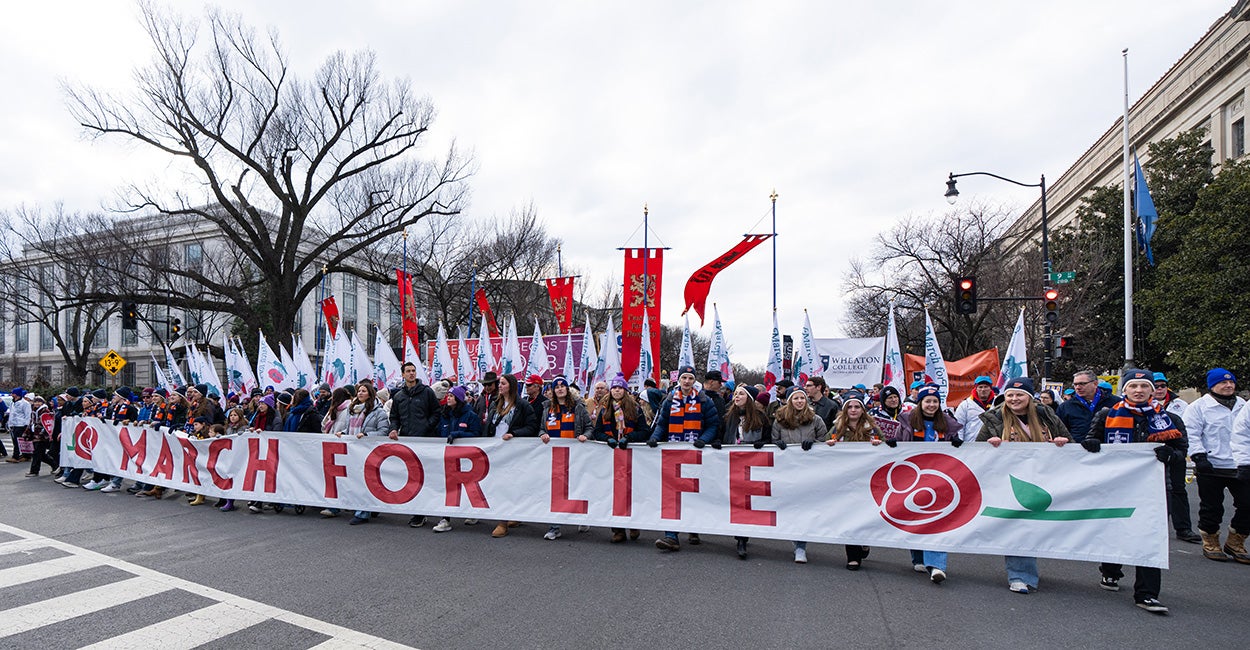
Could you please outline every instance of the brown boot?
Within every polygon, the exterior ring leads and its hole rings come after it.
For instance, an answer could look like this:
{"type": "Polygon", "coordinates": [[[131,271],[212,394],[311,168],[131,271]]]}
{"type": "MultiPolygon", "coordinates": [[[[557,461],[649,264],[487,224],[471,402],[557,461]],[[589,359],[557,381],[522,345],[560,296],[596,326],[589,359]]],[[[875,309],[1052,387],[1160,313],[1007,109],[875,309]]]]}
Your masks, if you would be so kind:
{"type": "Polygon", "coordinates": [[[507,522],[500,522],[495,528],[492,532],[492,537],[497,538],[502,538],[508,534],[508,529],[507,522]]]}
{"type": "Polygon", "coordinates": [[[626,539],[626,532],[622,529],[612,529],[612,535],[609,543],[623,543],[626,539]]]}
{"type": "Polygon", "coordinates": [[[202,495],[196,495],[194,499],[188,503],[191,506],[196,506],[201,505],[206,501],[202,495]]]}
{"type": "Polygon", "coordinates": [[[1203,555],[1208,559],[1219,561],[1227,561],[1229,558],[1221,549],[1219,537],[1219,533],[1209,533],[1204,531],[1200,531],[1203,542],[1203,555]]]}
{"type": "Polygon", "coordinates": [[[1250,564],[1250,554],[1247,554],[1245,546],[1247,535],[1230,528],[1223,548],[1223,552],[1231,556],[1236,562],[1244,564],[1250,564]]]}

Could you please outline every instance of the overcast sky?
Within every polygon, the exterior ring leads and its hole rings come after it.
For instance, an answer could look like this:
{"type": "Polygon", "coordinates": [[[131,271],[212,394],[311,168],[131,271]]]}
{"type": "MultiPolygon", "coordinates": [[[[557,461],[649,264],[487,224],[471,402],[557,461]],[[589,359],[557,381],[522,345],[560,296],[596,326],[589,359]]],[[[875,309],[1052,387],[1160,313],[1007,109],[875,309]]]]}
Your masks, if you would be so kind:
{"type": "MultiPolygon", "coordinates": [[[[1122,48],[1130,48],[1129,93],[1134,102],[1233,5],[1232,0],[1143,1],[779,2],[341,2],[215,2],[257,27],[278,29],[297,75],[309,76],[332,51],[373,49],[384,74],[410,78],[438,107],[432,156],[450,139],[473,152],[478,166],[466,220],[502,214],[532,202],[553,233],[563,238],[565,261],[587,271],[591,283],[621,275],[620,245],[641,246],[642,205],[650,204],[653,245],[666,244],[663,321],[680,325],[684,282],[691,272],[732,246],[746,232],[768,232],[769,192],[777,190],[779,314],[782,329],[797,336],[806,307],[818,337],[841,336],[842,282],[850,258],[866,251],[873,236],[903,216],[943,211],[944,180],[949,171],[989,171],[1031,183],[1043,172],[1054,182],[1123,112],[1122,48]]],[[[0,210],[21,204],[92,211],[110,202],[119,185],[159,173],[165,161],[122,140],[86,141],[66,111],[60,81],[123,88],[151,53],[131,1],[62,2],[46,0],[8,6],[0,26],[0,76],[6,89],[0,107],[0,210]]],[[[711,289],[737,362],[763,366],[771,327],[771,252],[766,244],[720,275],[711,289]]],[[[1037,193],[983,177],[960,184],[963,198],[1003,201],[1021,211],[1037,193]]],[[[179,2],[181,10],[202,16],[203,2],[179,2]]]]}

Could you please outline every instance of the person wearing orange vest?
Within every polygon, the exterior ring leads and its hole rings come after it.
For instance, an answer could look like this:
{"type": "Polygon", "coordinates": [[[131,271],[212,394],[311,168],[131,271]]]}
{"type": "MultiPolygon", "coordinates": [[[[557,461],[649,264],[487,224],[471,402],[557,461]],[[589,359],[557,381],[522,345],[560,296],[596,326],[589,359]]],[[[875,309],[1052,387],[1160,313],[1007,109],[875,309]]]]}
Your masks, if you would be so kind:
{"type": "MultiPolygon", "coordinates": [[[[552,398],[544,404],[540,421],[540,438],[544,444],[548,444],[551,438],[561,438],[576,439],[581,442],[587,441],[594,432],[594,423],[585,406],[571,391],[567,379],[563,376],[557,376],[551,382],[552,398]]],[[[544,535],[544,539],[549,541],[557,539],[562,535],[560,525],[552,524],[544,535]]]]}
{"type": "MultiPolygon", "coordinates": [[[[696,448],[701,448],[718,438],[720,415],[711,399],[703,392],[695,388],[694,367],[684,366],[679,371],[678,388],[665,399],[656,415],[651,437],[647,441],[647,446],[655,448],[660,441],[674,442],[692,442],[696,448]]],[[[680,551],[677,532],[667,531],[655,543],[658,549],[668,551],[680,551]]],[[[699,535],[690,533],[690,544],[695,545],[700,543],[699,535]]]]}

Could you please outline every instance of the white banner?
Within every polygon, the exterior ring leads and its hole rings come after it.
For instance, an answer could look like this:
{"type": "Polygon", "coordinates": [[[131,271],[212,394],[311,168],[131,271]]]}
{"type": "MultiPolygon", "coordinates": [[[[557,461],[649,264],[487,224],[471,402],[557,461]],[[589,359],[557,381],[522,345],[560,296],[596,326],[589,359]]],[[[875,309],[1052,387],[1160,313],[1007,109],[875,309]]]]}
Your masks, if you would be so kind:
{"type": "Polygon", "coordinates": [[[882,381],[884,345],[885,341],[884,336],[870,338],[814,338],[817,355],[825,368],[822,374],[827,384],[832,388],[850,388],[860,383],[869,388],[882,381]]]}
{"type": "Polygon", "coordinates": [[[479,438],[450,445],[440,438],[341,438],[320,434],[271,433],[193,440],[144,428],[75,417],[65,419],[66,438],[73,431],[73,456],[89,460],[104,473],[209,496],[355,510],[661,530],[999,555],[1005,554],[1167,567],[1168,545],[1163,469],[1149,445],[1106,445],[1098,454],[1074,445],[1059,448],[1046,444],[967,445],[957,449],[945,444],[904,442],[893,448],[860,443],[821,444],[811,450],[740,447],[698,449],[683,443],[615,450],[602,443],[561,440],[479,438]]]}

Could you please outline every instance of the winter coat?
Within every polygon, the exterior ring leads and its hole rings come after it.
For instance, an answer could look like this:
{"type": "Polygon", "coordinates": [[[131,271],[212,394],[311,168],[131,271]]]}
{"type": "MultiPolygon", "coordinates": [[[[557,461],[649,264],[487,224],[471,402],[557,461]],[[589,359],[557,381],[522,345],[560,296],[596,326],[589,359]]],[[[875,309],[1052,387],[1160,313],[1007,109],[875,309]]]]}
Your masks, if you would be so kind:
{"type": "MultiPolygon", "coordinates": [[[[595,440],[605,442],[610,439],[619,440],[620,432],[616,431],[616,423],[612,413],[606,408],[602,408],[595,419],[591,437],[595,440]]],[[[647,440],[650,433],[641,404],[639,403],[634,421],[625,423],[631,430],[626,438],[626,442],[643,442],[647,440]]]]}
{"type": "Polygon", "coordinates": [[[806,440],[817,442],[827,441],[830,437],[824,422],[820,417],[813,417],[812,421],[805,425],[800,425],[794,429],[787,428],[778,420],[773,420],[771,432],[771,439],[774,443],[779,440],[787,444],[799,444],[806,440]]]}
{"type": "Polygon", "coordinates": [[[456,411],[444,407],[440,420],[440,436],[449,439],[476,437],[481,436],[481,420],[473,408],[463,404],[458,406],[456,411]]]}
{"type": "Polygon", "coordinates": [[[1237,397],[1231,409],[1223,405],[1208,392],[1186,408],[1183,417],[1172,414],[1172,421],[1183,420],[1188,435],[1189,455],[1206,454],[1209,462],[1215,469],[1235,469],[1238,465],[1233,456],[1232,442],[1234,423],[1242,411],[1248,410],[1244,399],[1237,397]]]}
{"type": "Polygon", "coordinates": [[[823,395],[818,399],[809,401],[816,414],[824,421],[826,430],[832,430],[834,421],[838,414],[840,408],[837,402],[827,396],[823,395]]]}
{"type": "Polygon", "coordinates": [[[1083,440],[1090,429],[1094,414],[1098,411],[1115,405],[1120,400],[1115,396],[1100,388],[1096,393],[1092,404],[1087,404],[1077,395],[1059,405],[1056,411],[1059,418],[1067,428],[1073,441],[1078,443],[1083,440]]]}
{"type": "Polygon", "coordinates": [[[33,442],[38,442],[49,441],[51,438],[51,431],[46,430],[42,423],[42,415],[49,412],[47,404],[41,406],[33,413],[30,426],[27,429],[25,437],[33,442]]]}
{"type": "MultiPolygon", "coordinates": [[[[1250,408],[1242,408],[1234,419],[1230,436],[1230,449],[1234,465],[1238,467],[1250,466],[1250,408]]],[[[1192,410],[1192,404],[1188,410],[1192,410]]]]}
{"type": "Polygon", "coordinates": [[[962,425],[961,438],[966,441],[973,440],[982,440],[978,436],[982,423],[980,416],[988,410],[971,396],[960,403],[955,411],[955,419],[962,425]]]}
{"type": "Polygon", "coordinates": [[[306,398],[298,404],[292,406],[283,420],[280,430],[290,432],[300,432],[317,433],[321,432],[319,419],[316,412],[312,407],[312,400],[306,398]]]}
{"type": "Polygon", "coordinates": [[[8,427],[15,428],[26,427],[30,425],[32,414],[32,406],[31,402],[24,398],[14,400],[9,412],[8,427]]]}
{"type": "Polygon", "coordinates": [[[741,424],[741,416],[731,408],[726,415],[720,438],[722,444],[737,444],[740,433],[743,445],[760,441],[767,443],[772,443],[772,423],[764,414],[761,409],[760,417],[763,423],[760,429],[740,432],[741,424]]]}
{"type": "MultiPolygon", "coordinates": [[[[1185,455],[1188,449],[1187,430],[1183,418],[1169,415],[1172,422],[1176,429],[1181,433],[1180,437],[1154,444],[1163,444],[1171,448],[1174,453],[1185,455]]],[[[1101,409],[1094,416],[1088,436],[1106,444],[1105,422],[1114,405],[1101,409]]],[[[1131,443],[1148,443],[1147,438],[1150,434],[1147,419],[1144,413],[1134,413],[1134,425],[1131,443]]]]}
{"type": "MultiPolygon", "coordinates": [[[[708,443],[718,438],[720,434],[720,422],[721,416],[712,400],[703,392],[699,391],[696,397],[701,413],[701,429],[698,439],[708,443]]],[[[657,441],[666,441],[670,439],[668,428],[674,397],[678,395],[680,391],[676,390],[665,399],[656,413],[650,438],[657,441]]]]}
{"type": "Polygon", "coordinates": [[[392,392],[390,415],[390,429],[397,431],[400,436],[434,437],[438,436],[438,425],[440,414],[440,407],[432,389],[419,381],[413,386],[402,385],[392,392]]]}
{"type": "MultiPolygon", "coordinates": [[[[985,441],[995,437],[1002,439],[1003,429],[1003,404],[986,411],[982,412],[978,420],[980,427],[976,440],[985,441]]],[[[1039,419],[1052,438],[1069,437],[1069,433],[1066,427],[1050,407],[1042,404],[1036,404],[1039,419]]],[[[967,440],[968,433],[965,429],[963,439],[967,440]]]]}
{"type": "MultiPolygon", "coordinates": [[[[535,437],[539,435],[537,419],[532,407],[526,399],[521,398],[510,412],[511,420],[508,424],[506,432],[518,437],[535,437]]],[[[499,428],[499,423],[507,417],[499,414],[493,407],[488,416],[487,423],[483,432],[486,437],[495,437],[499,428]]]]}
{"type": "MultiPolygon", "coordinates": [[[[581,400],[576,400],[574,411],[574,438],[583,435],[588,437],[593,435],[595,424],[581,400]]],[[[553,437],[560,437],[560,431],[553,432],[548,429],[548,425],[554,417],[553,403],[547,402],[537,422],[539,436],[545,432],[553,437]]]]}
{"type": "Polygon", "coordinates": [[[1165,409],[1170,413],[1182,418],[1189,404],[1169,389],[1167,392],[1167,399],[1165,409]]]}
{"type": "MultiPolygon", "coordinates": [[[[952,436],[958,437],[962,427],[956,419],[950,414],[945,411],[939,411],[938,416],[945,418],[947,429],[944,437],[939,439],[943,441],[949,441],[952,436]]],[[[917,442],[914,436],[915,432],[910,423],[910,415],[901,419],[902,425],[897,440],[901,442],[917,442]]]]}

